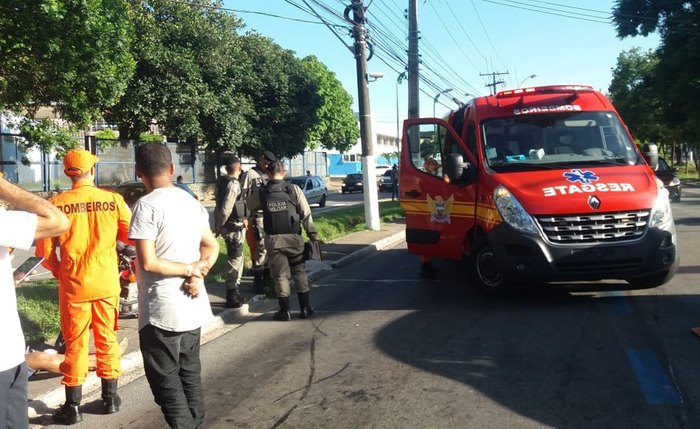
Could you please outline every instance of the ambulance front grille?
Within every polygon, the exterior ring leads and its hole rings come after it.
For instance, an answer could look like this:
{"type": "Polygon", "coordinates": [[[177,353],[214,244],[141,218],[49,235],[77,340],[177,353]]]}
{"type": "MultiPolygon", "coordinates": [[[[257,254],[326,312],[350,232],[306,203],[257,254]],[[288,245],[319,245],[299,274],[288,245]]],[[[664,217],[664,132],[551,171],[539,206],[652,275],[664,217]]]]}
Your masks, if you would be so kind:
{"type": "Polygon", "coordinates": [[[550,242],[559,244],[604,243],[630,241],[638,239],[645,233],[650,214],[648,210],[638,211],[587,215],[540,216],[536,218],[547,238],[550,242]]]}

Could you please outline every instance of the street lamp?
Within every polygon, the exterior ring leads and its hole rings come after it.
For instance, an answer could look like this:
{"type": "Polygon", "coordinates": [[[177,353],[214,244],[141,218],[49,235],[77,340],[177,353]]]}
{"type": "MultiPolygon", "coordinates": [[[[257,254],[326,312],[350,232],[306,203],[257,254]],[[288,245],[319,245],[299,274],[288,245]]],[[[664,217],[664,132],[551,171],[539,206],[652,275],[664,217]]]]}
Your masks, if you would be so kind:
{"type": "Polygon", "coordinates": [[[397,138],[396,142],[397,146],[397,155],[400,151],[400,128],[399,107],[398,86],[402,83],[403,79],[407,79],[407,72],[405,71],[398,75],[396,83],[396,134],[397,138]]]}
{"type": "Polygon", "coordinates": [[[536,76],[537,75],[533,74],[526,77],[526,78],[522,80],[518,86],[519,89],[523,84],[523,83],[529,79],[535,78],[536,76]]]}
{"type": "Polygon", "coordinates": [[[454,90],[452,89],[454,88],[448,88],[444,90],[439,92],[434,98],[433,111],[433,117],[435,117],[436,113],[436,105],[440,96],[440,95],[448,93],[454,90]]]}

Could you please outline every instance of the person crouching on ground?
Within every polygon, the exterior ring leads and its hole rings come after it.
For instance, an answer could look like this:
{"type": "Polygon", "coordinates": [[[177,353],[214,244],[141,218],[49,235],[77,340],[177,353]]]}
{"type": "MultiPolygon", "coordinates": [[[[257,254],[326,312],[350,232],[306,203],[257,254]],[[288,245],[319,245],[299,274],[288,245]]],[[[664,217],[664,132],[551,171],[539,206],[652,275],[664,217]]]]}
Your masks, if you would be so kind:
{"type": "Polygon", "coordinates": [[[97,374],[102,380],[102,393],[103,413],[108,414],[119,411],[121,400],[117,394],[118,379],[121,375],[120,355],[116,332],[119,304],[120,285],[118,273],[117,240],[129,242],[127,238],[131,213],[122,196],[116,193],[97,188],[94,183],[96,156],[82,148],[68,151],[64,159],[64,173],[72,180],[72,188],[51,198],[51,202],[67,215],[71,222],[71,229],[54,239],[42,239],[36,245],[36,256],[45,257],[43,264],[58,280],[61,331],[66,343],[65,359],[60,366],[65,387],[66,402],[51,416],[56,423],[71,425],[83,420],[79,407],[82,397],[82,386],[88,371],[88,362],[90,331],[92,326],[96,352],[97,374]],[[60,261],[57,254],[60,250],[60,261]]]}
{"type": "Polygon", "coordinates": [[[172,157],[168,148],[159,142],[139,145],[136,151],[136,172],[149,192],[135,203],[129,237],[136,242],[137,264],[139,338],[146,377],[156,402],[160,407],[169,426],[179,428],[199,428],[202,424],[205,411],[201,378],[200,344],[201,326],[213,317],[203,279],[217,259],[219,246],[210,229],[207,211],[200,203],[174,186],[172,182],[173,168],[172,157]]]}
{"type": "Polygon", "coordinates": [[[290,279],[293,276],[301,310],[300,316],[305,319],[314,313],[309,301],[309,284],[303,258],[304,242],[301,233],[302,224],[310,240],[318,242],[318,234],[313,224],[310,207],[303,193],[299,187],[283,180],[286,173],[283,162],[275,161],[270,164],[269,169],[271,178],[266,185],[253,192],[247,199],[247,204],[250,211],[261,209],[264,216],[265,244],[268,254],[268,262],[271,276],[274,282],[280,308],[274,315],[276,320],[285,321],[291,320],[290,307],[290,279]]]}

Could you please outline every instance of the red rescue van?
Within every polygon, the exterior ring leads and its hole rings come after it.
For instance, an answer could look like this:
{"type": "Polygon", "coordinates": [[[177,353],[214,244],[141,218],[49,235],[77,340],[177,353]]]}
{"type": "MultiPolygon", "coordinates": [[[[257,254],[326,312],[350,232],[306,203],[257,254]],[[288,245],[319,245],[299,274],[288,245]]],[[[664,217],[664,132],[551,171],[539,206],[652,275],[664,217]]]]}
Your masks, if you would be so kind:
{"type": "Polygon", "coordinates": [[[407,217],[406,236],[409,253],[460,260],[466,255],[470,256],[479,286],[487,293],[503,294],[526,282],[582,281],[623,278],[634,288],[656,287],[671,279],[678,268],[676,236],[668,194],[651,169],[659,158],[654,145],[648,145],[643,156],[609,100],[589,86],[561,85],[503,91],[493,96],[475,98],[444,120],[433,118],[405,120],[401,155],[400,198],[407,217]]]}

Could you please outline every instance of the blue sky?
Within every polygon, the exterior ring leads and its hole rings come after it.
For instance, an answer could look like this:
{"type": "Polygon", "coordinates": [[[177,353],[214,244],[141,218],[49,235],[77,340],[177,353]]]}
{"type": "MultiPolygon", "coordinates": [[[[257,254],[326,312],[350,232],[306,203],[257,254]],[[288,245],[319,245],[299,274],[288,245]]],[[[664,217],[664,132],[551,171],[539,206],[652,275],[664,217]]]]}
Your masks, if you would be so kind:
{"type": "MultiPolygon", "coordinates": [[[[434,83],[435,88],[421,82],[421,87],[428,94],[421,94],[420,107],[421,116],[433,116],[433,96],[441,89],[454,88],[449,94],[439,99],[447,105],[436,104],[436,112],[439,117],[457,106],[448,100],[453,96],[462,100],[468,98],[464,93],[486,95],[490,90],[484,86],[490,78],[481,77],[479,73],[506,72],[510,74],[498,77],[507,83],[498,89],[517,87],[521,81],[526,80],[524,86],[558,84],[588,84],[606,93],[619,52],[635,46],[647,49],[657,48],[659,41],[658,36],[617,39],[612,25],[602,22],[612,9],[614,1],[604,0],[575,1],[571,0],[419,0],[419,28],[421,32],[421,51],[424,67],[422,72],[434,83]],[[576,15],[579,19],[567,18],[559,15],[576,15]],[[549,12],[540,13],[523,8],[549,12]],[[532,73],[537,77],[527,79],[532,73]]],[[[248,28],[273,39],[282,46],[296,52],[299,57],[315,55],[332,70],[348,92],[357,99],[357,86],[354,57],[325,25],[291,21],[264,15],[239,12],[248,28]]],[[[385,73],[384,77],[370,84],[371,111],[376,121],[396,124],[396,71],[401,67],[385,50],[392,49],[401,54],[399,43],[405,43],[406,33],[404,11],[408,4],[407,0],[374,0],[369,9],[370,35],[376,38],[375,44],[386,48],[377,48],[375,57],[368,63],[368,70],[385,73]],[[381,56],[391,67],[381,61],[381,56]]],[[[306,8],[302,0],[223,0],[227,8],[267,13],[313,21],[318,20],[290,2],[306,8]]],[[[349,0],[306,0],[331,22],[340,24],[341,20],[319,6],[323,3],[341,16],[349,0]]],[[[399,87],[399,114],[402,121],[406,116],[407,85],[405,81],[399,87]]],[[[341,37],[348,46],[353,41],[343,30],[338,30],[341,37]]]]}

